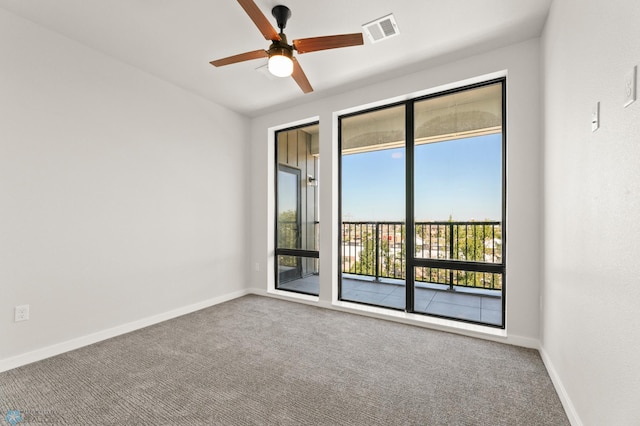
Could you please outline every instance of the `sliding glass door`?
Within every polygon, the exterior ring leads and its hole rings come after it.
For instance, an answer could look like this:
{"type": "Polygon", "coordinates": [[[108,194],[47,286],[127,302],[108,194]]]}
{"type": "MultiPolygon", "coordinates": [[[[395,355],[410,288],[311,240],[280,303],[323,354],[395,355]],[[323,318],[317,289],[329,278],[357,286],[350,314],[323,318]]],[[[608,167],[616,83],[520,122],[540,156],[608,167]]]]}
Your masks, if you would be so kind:
{"type": "Polygon", "coordinates": [[[340,117],[341,170],[341,271],[340,300],[366,304],[499,327],[504,327],[504,318],[505,174],[504,80],[501,79],[351,115],[340,117]]]}

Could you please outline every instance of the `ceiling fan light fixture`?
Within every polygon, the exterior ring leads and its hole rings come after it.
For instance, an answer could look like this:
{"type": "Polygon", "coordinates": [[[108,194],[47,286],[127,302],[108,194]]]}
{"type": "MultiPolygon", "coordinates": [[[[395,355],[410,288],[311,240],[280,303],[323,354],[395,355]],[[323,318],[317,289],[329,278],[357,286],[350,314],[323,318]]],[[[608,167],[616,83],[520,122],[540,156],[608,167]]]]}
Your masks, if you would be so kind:
{"type": "Polygon", "coordinates": [[[268,65],[269,72],[275,76],[280,77],[288,77],[292,75],[293,69],[293,61],[288,56],[280,55],[273,55],[269,58],[268,65]]]}
{"type": "Polygon", "coordinates": [[[279,77],[290,77],[293,71],[293,63],[291,50],[281,47],[272,47],[269,51],[268,69],[272,75],[279,77]]]}

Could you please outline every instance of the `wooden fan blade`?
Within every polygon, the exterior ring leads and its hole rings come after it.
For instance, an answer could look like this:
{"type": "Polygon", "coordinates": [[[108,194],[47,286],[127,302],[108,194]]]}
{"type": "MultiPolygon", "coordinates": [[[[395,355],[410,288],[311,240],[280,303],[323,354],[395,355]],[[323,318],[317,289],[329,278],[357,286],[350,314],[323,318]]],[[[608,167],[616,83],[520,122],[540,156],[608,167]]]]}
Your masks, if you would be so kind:
{"type": "Polygon", "coordinates": [[[273,27],[269,21],[254,2],[253,0],[238,0],[238,2],[249,16],[257,27],[262,33],[266,40],[275,40],[280,41],[281,39],[277,30],[273,27]]]}
{"type": "Polygon", "coordinates": [[[218,67],[245,61],[267,57],[269,56],[267,50],[257,50],[220,59],[216,60],[210,62],[211,65],[218,67]]]}
{"type": "Polygon", "coordinates": [[[352,34],[348,34],[328,36],[308,38],[303,39],[293,40],[293,46],[300,54],[322,50],[346,47],[364,44],[362,33],[354,33],[352,34]]]}
{"type": "Polygon", "coordinates": [[[292,75],[293,78],[305,94],[313,91],[313,89],[305,74],[295,56],[292,60],[294,65],[292,75]]]}

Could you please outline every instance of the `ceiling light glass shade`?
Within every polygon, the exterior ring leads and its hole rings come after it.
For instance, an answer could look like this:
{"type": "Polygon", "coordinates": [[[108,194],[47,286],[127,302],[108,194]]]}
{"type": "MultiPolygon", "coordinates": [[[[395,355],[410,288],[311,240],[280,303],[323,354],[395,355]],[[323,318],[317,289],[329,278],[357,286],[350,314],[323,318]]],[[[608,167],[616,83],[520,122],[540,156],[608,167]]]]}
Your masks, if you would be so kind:
{"type": "Polygon", "coordinates": [[[293,70],[293,63],[292,59],[286,56],[282,55],[272,55],[268,61],[268,68],[270,73],[278,77],[288,77],[292,74],[293,70]]]}

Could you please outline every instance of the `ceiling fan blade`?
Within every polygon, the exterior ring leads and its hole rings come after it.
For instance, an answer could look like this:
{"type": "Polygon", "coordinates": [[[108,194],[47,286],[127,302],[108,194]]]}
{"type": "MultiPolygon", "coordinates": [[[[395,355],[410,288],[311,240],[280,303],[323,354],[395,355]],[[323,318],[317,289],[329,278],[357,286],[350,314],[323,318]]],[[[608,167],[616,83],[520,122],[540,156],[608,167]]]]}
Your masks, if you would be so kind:
{"type": "Polygon", "coordinates": [[[211,65],[218,67],[222,66],[236,63],[255,59],[264,58],[269,56],[267,50],[258,50],[244,53],[216,60],[210,62],[211,65]]]}
{"type": "Polygon", "coordinates": [[[307,38],[295,40],[293,40],[293,46],[300,54],[322,50],[346,47],[360,45],[364,44],[363,36],[362,33],[354,33],[352,34],[347,34],[328,36],[307,38]]]}
{"type": "Polygon", "coordinates": [[[273,27],[269,21],[254,2],[253,0],[238,0],[238,2],[249,16],[257,27],[262,33],[266,40],[275,40],[280,41],[281,39],[277,30],[273,27]]]}
{"type": "Polygon", "coordinates": [[[296,58],[294,56],[293,61],[293,66],[294,64],[292,75],[293,78],[305,94],[313,91],[313,89],[305,74],[296,58]]]}

